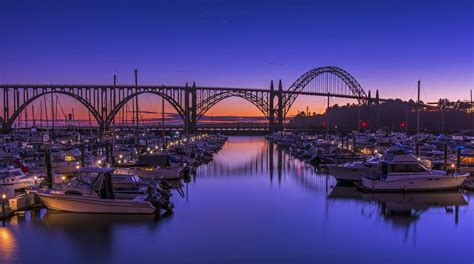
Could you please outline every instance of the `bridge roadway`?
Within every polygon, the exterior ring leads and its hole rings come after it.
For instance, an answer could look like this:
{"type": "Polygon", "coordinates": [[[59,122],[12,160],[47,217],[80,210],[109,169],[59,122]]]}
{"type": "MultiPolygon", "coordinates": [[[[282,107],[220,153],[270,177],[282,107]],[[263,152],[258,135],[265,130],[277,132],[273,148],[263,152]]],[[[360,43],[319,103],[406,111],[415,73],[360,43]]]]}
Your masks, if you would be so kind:
{"type": "Polygon", "coordinates": [[[121,116],[123,121],[127,105],[132,104],[132,112],[134,116],[132,123],[137,130],[140,125],[138,96],[144,93],[158,95],[172,105],[183,121],[185,134],[197,132],[197,122],[215,105],[228,97],[239,97],[247,100],[257,107],[268,120],[268,131],[274,131],[283,130],[283,121],[293,103],[299,95],[328,97],[328,108],[330,97],[353,99],[362,104],[378,103],[386,100],[379,98],[377,90],[375,100],[370,97],[370,90],[367,95],[358,82],[347,72],[339,68],[331,66],[326,66],[312,69],[301,76],[285,91],[280,80],[276,89],[272,80],[269,89],[226,87],[195,86],[196,84],[180,86],[166,85],[138,85],[137,76],[135,70],[135,85],[117,85],[115,76],[113,85],[97,84],[0,84],[0,88],[3,92],[3,107],[2,125],[3,131],[9,131],[15,122],[26,122],[36,115],[33,102],[44,96],[51,95],[50,103],[51,107],[44,106],[44,112],[51,110],[50,116],[57,116],[57,109],[54,115],[54,94],[66,95],[75,99],[87,108],[96,121],[101,132],[109,129],[114,121],[121,116]]]}

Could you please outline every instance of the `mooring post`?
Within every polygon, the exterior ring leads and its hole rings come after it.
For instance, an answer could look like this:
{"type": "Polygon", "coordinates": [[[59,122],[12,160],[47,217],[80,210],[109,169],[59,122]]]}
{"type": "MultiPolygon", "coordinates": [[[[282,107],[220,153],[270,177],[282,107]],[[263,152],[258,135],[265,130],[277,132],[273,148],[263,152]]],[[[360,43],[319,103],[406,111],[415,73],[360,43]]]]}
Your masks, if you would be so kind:
{"type": "Polygon", "coordinates": [[[45,149],[45,158],[46,176],[46,180],[48,188],[52,188],[52,173],[51,154],[51,147],[49,143],[45,143],[44,145],[45,149]]]}
{"type": "Polygon", "coordinates": [[[81,144],[81,167],[85,167],[85,153],[86,149],[85,148],[85,144],[83,144],[85,143],[81,144]]]}
{"type": "Polygon", "coordinates": [[[448,147],[447,143],[445,143],[444,148],[444,169],[446,172],[448,168],[447,164],[448,156],[448,147]]]}
{"type": "Polygon", "coordinates": [[[461,162],[461,149],[459,146],[457,149],[457,158],[456,171],[459,172],[460,172],[461,162]]]}

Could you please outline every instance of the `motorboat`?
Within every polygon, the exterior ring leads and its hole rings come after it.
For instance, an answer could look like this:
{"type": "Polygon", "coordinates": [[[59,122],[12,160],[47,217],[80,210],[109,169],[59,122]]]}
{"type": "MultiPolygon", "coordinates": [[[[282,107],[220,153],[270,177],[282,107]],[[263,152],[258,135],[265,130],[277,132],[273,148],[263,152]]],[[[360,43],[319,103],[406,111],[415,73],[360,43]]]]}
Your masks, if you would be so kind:
{"type": "Polygon", "coordinates": [[[381,170],[376,177],[363,177],[360,186],[362,188],[369,191],[416,191],[437,190],[456,189],[460,187],[469,175],[468,173],[461,173],[455,172],[449,173],[442,171],[430,170],[423,166],[419,159],[415,157],[412,153],[403,148],[394,146],[388,149],[380,163],[381,170]]]}
{"type": "Polygon", "coordinates": [[[78,171],[73,179],[69,181],[61,187],[50,191],[38,192],[39,197],[48,209],[70,212],[83,213],[104,213],[127,214],[152,214],[156,212],[161,201],[159,193],[150,186],[139,189],[135,194],[129,192],[122,194],[118,192],[114,192],[113,187],[112,175],[113,169],[107,168],[97,168],[82,168],[78,171]]]}
{"type": "Polygon", "coordinates": [[[24,189],[28,187],[34,186],[38,184],[42,181],[43,177],[40,177],[36,175],[28,175],[23,171],[28,171],[21,162],[17,161],[17,163],[21,165],[18,167],[14,165],[10,160],[4,160],[0,162],[0,187],[4,187],[16,190],[24,189]]]}
{"type": "Polygon", "coordinates": [[[364,176],[373,175],[378,171],[378,167],[380,158],[376,157],[373,157],[365,161],[358,161],[350,162],[342,164],[331,164],[327,165],[330,175],[334,176],[338,182],[349,182],[360,181],[364,176]]]}

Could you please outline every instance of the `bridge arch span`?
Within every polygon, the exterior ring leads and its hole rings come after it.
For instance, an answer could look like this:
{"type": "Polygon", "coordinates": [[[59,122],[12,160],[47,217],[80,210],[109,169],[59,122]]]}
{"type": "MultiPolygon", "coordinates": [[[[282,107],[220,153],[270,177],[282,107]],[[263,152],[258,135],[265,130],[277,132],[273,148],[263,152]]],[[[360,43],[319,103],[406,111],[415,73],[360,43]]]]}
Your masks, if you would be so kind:
{"type": "MultiPolygon", "coordinates": [[[[358,100],[359,104],[366,103],[367,101],[367,95],[358,82],[351,74],[344,70],[340,68],[333,66],[325,66],[312,69],[305,73],[296,80],[287,90],[292,93],[287,94],[283,100],[284,110],[284,117],[286,115],[299,94],[312,80],[321,75],[325,73],[329,73],[334,75],[340,80],[345,83],[351,94],[358,100]]],[[[330,93],[335,94],[334,91],[330,93]]],[[[328,89],[330,87],[325,87],[328,89]]],[[[337,93],[342,91],[338,91],[337,93]]]]}
{"type": "Polygon", "coordinates": [[[138,96],[145,93],[152,94],[162,97],[169,103],[170,103],[180,116],[183,121],[185,116],[185,111],[178,101],[175,100],[172,96],[165,93],[159,90],[141,90],[128,95],[119,101],[113,108],[107,117],[105,121],[105,128],[108,128],[112,122],[119,111],[131,100],[137,96],[138,96]]]}
{"type": "Polygon", "coordinates": [[[218,92],[217,92],[210,96],[204,99],[204,100],[197,104],[196,108],[197,116],[197,120],[201,119],[210,109],[218,103],[228,98],[233,97],[237,97],[246,100],[251,103],[260,110],[265,117],[269,118],[269,109],[267,101],[265,100],[265,96],[259,96],[257,93],[259,92],[253,92],[234,90],[223,90],[218,92]]]}
{"type": "Polygon", "coordinates": [[[93,115],[99,126],[103,125],[103,120],[99,112],[95,109],[93,105],[91,104],[85,99],[79,95],[69,91],[61,90],[48,90],[50,91],[45,91],[35,95],[31,97],[20,105],[18,109],[6,120],[6,127],[11,128],[16,120],[22,112],[24,110],[32,103],[39,98],[46,95],[51,94],[60,94],[68,96],[76,100],[86,107],[89,112],[93,115]]]}

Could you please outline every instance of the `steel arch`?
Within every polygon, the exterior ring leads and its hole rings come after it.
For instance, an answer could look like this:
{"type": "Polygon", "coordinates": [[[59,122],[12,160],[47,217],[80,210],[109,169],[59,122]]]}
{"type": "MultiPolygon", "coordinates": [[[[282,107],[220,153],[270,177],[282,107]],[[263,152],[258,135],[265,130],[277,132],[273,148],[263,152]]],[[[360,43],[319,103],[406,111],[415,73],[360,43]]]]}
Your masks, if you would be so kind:
{"type": "Polygon", "coordinates": [[[327,66],[315,68],[307,72],[297,79],[288,89],[288,91],[296,93],[287,94],[283,99],[284,113],[285,117],[297,97],[299,92],[315,78],[323,73],[331,73],[335,75],[341,79],[350,89],[354,95],[358,97],[359,104],[367,102],[367,96],[365,92],[355,78],[350,74],[346,71],[340,68],[333,66],[327,66]]]}
{"type": "Polygon", "coordinates": [[[50,94],[61,94],[69,96],[75,99],[85,106],[88,110],[94,117],[98,123],[99,127],[103,124],[103,120],[98,111],[86,100],[80,96],[72,92],[61,90],[49,90],[51,91],[46,91],[33,96],[26,101],[22,103],[20,107],[9,117],[6,123],[6,127],[11,128],[14,122],[25,108],[32,103],[37,99],[43,96],[50,94]]]}
{"type": "Polygon", "coordinates": [[[105,121],[105,127],[108,128],[112,122],[116,115],[125,104],[132,99],[137,96],[144,93],[149,93],[157,95],[161,97],[162,97],[173,106],[183,120],[184,120],[185,112],[184,110],[179,103],[170,96],[163,92],[161,92],[154,90],[144,90],[136,92],[135,92],[121,99],[121,101],[116,104],[111,111],[107,117],[105,121]]]}
{"type": "Polygon", "coordinates": [[[258,96],[257,92],[253,92],[233,90],[229,90],[225,91],[221,91],[210,96],[206,98],[197,104],[196,109],[197,107],[197,112],[198,120],[202,118],[205,114],[208,111],[215,105],[221,101],[227,98],[232,97],[239,97],[248,101],[254,105],[263,113],[265,117],[269,118],[269,107],[267,101],[264,99],[268,96],[258,96]]]}

